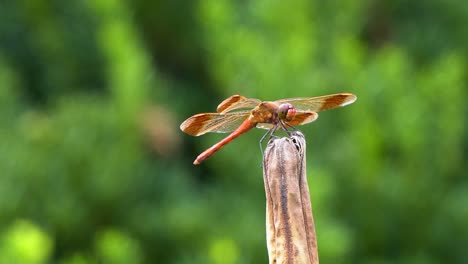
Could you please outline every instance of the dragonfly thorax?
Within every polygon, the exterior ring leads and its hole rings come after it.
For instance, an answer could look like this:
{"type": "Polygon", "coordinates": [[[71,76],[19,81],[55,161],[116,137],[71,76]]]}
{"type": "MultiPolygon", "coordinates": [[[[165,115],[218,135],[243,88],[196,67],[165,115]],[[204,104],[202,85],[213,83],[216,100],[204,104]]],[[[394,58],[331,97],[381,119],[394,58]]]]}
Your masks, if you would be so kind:
{"type": "Polygon", "coordinates": [[[283,103],[285,104],[280,104],[278,108],[278,114],[277,112],[278,117],[280,120],[291,121],[294,117],[296,113],[296,110],[292,104],[288,103],[283,103]]]}

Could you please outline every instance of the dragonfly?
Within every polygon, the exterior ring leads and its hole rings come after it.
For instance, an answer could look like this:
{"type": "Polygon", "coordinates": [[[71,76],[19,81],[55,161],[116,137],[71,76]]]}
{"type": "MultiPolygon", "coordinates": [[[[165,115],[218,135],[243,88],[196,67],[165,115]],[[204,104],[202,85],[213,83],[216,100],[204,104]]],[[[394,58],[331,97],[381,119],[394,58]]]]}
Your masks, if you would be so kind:
{"type": "Polygon", "coordinates": [[[273,101],[264,101],[254,98],[248,98],[241,95],[233,95],[223,101],[218,105],[216,113],[202,113],[194,115],[185,120],[180,126],[181,131],[193,136],[199,136],[209,132],[220,133],[232,133],[200,154],[193,163],[195,166],[199,164],[236,138],[254,128],[268,129],[268,132],[260,139],[260,146],[267,135],[273,136],[274,132],[279,128],[289,133],[295,126],[307,124],[315,121],[318,117],[318,112],[348,105],[356,101],[357,97],[353,94],[349,93],[338,93],[329,95],[307,98],[292,98],[273,101]]]}

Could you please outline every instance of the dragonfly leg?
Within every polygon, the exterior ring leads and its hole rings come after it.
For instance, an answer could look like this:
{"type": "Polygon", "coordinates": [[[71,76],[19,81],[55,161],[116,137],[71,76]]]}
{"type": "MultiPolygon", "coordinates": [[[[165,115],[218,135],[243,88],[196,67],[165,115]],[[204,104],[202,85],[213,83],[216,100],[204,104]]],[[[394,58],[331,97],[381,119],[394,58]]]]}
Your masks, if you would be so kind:
{"type": "Polygon", "coordinates": [[[300,131],[295,127],[286,122],[284,124],[288,127],[292,129],[294,131],[300,131]]]}
{"type": "Polygon", "coordinates": [[[268,140],[269,140],[274,136],[273,133],[277,130],[278,124],[277,124],[274,126],[264,134],[264,137],[263,135],[259,142],[260,149],[262,154],[262,158],[263,156],[263,149],[262,144],[265,139],[267,136],[268,134],[269,136],[268,140]]]}
{"type": "Polygon", "coordinates": [[[295,131],[299,131],[294,127],[285,122],[281,122],[283,121],[279,122],[279,123],[281,127],[288,135],[288,136],[292,136],[293,135],[295,131]],[[293,130],[288,130],[288,127],[292,129],[293,130]]]}

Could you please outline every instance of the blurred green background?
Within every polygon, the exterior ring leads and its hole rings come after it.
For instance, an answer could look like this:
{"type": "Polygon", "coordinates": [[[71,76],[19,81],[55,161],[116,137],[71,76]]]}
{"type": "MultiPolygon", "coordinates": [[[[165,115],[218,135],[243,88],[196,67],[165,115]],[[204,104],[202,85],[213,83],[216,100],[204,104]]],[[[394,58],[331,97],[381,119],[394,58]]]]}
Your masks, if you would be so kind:
{"type": "Polygon", "coordinates": [[[64,264],[111,263],[267,263],[265,232],[265,198],[258,141],[265,131],[256,130],[242,136],[197,167],[192,165],[194,157],[226,135],[212,134],[197,138],[182,133],[178,126],[186,118],[197,113],[214,111],[219,102],[234,93],[269,101],[291,97],[310,97],[340,92],[351,92],[358,96],[357,102],[347,107],[321,113],[317,121],[301,128],[308,142],[308,173],[321,263],[468,263],[468,146],[467,115],[468,4],[465,0],[373,1],[270,1],[202,0],[192,1],[56,0],[6,1],[0,3],[0,263],[60,263],[64,264]]]}

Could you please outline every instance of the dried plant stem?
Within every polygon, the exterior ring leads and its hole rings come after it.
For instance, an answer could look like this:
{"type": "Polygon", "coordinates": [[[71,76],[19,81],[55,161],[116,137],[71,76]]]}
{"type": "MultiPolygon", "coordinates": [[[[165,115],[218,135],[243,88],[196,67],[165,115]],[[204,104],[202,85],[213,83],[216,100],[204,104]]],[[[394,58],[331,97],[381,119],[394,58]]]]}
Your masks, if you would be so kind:
{"type": "Polygon", "coordinates": [[[316,237],[306,173],[306,164],[305,153],[306,143],[303,135],[299,132],[295,132],[290,138],[279,138],[271,140],[266,148],[263,163],[263,170],[267,204],[266,213],[267,237],[267,245],[269,257],[269,263],[281,264],[279,263],[296,264],[300,263],[309,264],[319,264],[316,237]]]}

